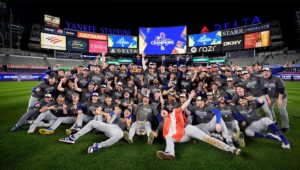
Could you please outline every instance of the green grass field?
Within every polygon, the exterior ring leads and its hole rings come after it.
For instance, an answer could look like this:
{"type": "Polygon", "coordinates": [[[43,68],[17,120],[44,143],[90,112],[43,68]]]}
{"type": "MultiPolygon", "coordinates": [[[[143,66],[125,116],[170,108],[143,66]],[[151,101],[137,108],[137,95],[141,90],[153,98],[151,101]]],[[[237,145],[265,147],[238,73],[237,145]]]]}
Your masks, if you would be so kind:
{"type": "Polygon", "coordinates": [[[163,141],[156,141],[150,146],[146,144],[146,138],[138,137],[134,137],[134,145],[129,145],[123,140],[110,148],[106,148],[92,155],[87,155],[87,149],[92,143],[101,141],[107,138],[102,134],[95,134],[91,133],[81,137],[74,145],[59,143],[58,139],[66,136],[64,129],[70,126],[65,125],[58,128],[54,135],[48,136],[42,136],[37,131],[33,134],[27,134],[28,126],[24,126],[22,129],[15,132],[9,132],[10,129],[25,112],[32,87],[39,82],[0,82],[0,89],[0,169],[71,169],[166,169],[289,169],[293,170],[300,169],[300,115],[299,111],[300,99],[300,83],[286,83],[288,94],[288,109],[290,120],[290,131],[286,135],[291,144],[291,150],[282,150],[281,143],[264,139],[247,139],[247,147],[242,149],[242,155],[236,156],[222,151],[200,141],[193,141],[181,144],[176,144],[176,159],[173,161],[161,161],[156,156],[156,150],[163,150],[165,145],[163,141]]]}

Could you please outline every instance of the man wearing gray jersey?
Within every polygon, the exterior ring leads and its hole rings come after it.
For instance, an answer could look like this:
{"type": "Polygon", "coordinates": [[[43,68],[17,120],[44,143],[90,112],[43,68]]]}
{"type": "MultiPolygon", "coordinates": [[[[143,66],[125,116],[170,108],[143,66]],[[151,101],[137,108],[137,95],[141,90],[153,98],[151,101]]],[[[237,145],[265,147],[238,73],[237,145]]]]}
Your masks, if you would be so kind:
{"type": "Polygon", "coordinates": [[[139,128],[145,129],[146,133],[146,134],[148,137],[148,144],[152,144],[154,137],[152,130],[151,124],[150,122],[155,115],[156,117],[158,113],[156,108],[149,104],[149,97],[145,95],[143,98],[143,103],[135,108],[134,113],[136,116],[136,122],[135,122],[132,124],[130,129],[129,132],[125,131],[124,133],[124,137],[127,142],[129,143],[133,143],[133,138],[137,130],[139,130],[139,128]]]}
{"type": "MultiPolygon", "coordinates": [[[[75,144],[76,140],[77,140],[82,136],[94,129],[98,131],[103,132],[109,139],[106,140],[99,143],[95,143],[88,148],[88,154],[94,153],[102,148],[108,147],[114,144],[123,138],[123,132],[122,128],[125,126],[123,125],[125,121],[122,121],[122,119],[114,119],[118,116],[117,115],[121,113],[120,109],[116,110],[112,113],[112,115],[113,119],[107,120],[109,119],[103,119],[103,121],[96,120],[92,120],[79,131],[76,133],[65,138],[62,138],[58,140],[61,142],[75,144]]],[[[130,109],[125,109],[124,114],[124,115],[128,115],[127,111],[128,112],[130,112],[130,109]]]]}
{"type": "Polygon", "coordinates": [[[261,77],[255,76],[253,75],[251,76],[248,71],[242,71],[242,80],[241,84],[244,85],[244,86],[253,96],[258,98],[264,101],[264,103],[261,107],[263,110],[266,116],[272,120],[274,120],[274,118],[268,105],[265,94],[264,95],[263,90],[261,82],[263,78],[261,77]]]}
{"type": "Polygon", "coordinates": [[[285,88],[285,86],[283,80],[279,77],[273,76],[271,70],[268,68],[263,68],[263,76],[264,78],[262,82],[262,86],[266,92],[267,93],[266,98],[271,111],[273,116],[274,116],[274,121],[276,120],[275,117],[274,107],[276,102],[278,104],[278,108],[281,118],[281,125],[282,129],[281,130],[286,133],[289,129],[289,119],[287,109],[286,110],[287,104],[287,94],[285,88]]]}
{"type": "Polygon", "coordinates": [[[258,114],[258,108],[264,104],[262,100],[257,98],[252,97],[249,102],[248,100],[244,98],[240,98],[239,100],[239,104],[236,108],[240,115],[238,119],[245,128],[245,134],[250,137],[261,138],[265,138],[282,142],[282,148],[285,149],[290,149],[290,145],[288,141],[272,120],[267,117],[263,117],[258,114]],[[273,133],[264,134],[261,132],[267,130],[267,129],[273,132],[273,133]]]}
{"type": "Polygon", "coordinates": [[[229,145],[233,146],[233,142],[231,138],[232,137],[228,135],[228,131],[226,126],[224,122],[221,118],[221,112],[217,109],[214,108],[210,105],[205,105],[205,101],[202,97],[198,96],[196,100],[196,105],[191,109],[196,118],[198,124],[195,126],[206,133],[211,136],[223,140],[217,136],[220,134],[215,134],[214,132],[218,133],[222,132],[222,136],[226,139],[226,143],[229,145]]]}

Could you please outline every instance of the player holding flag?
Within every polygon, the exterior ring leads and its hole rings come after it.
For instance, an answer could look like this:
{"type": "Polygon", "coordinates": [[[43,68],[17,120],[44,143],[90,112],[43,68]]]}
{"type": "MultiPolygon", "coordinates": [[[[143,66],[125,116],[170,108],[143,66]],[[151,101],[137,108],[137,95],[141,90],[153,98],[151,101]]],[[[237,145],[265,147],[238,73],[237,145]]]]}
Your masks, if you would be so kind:
{"type": "Polygon", "coordinates": [[[183,113],[183,109],[184,111],[189,105],[191,101],[196,94],[193,90],[189,96],[189,99],[179,108],[175,109],[170,113],[169,113],[165,110],[161,110],[161,114],[164,119],[163,128],[163,135],[166,140],[166,147],[165,152],[163,151],[157,151],[157,156],[159,159],[168,160],[172,160],[176,157],[175,156],[174,142],[186,142],[194,138],[201,140],[214,146],[225,151],[231,152],[234,154],[239,155],[239,154],[241,150],[234,147],[228,145],[217,139],[211,137],[196,127],[191,125],[187,124],[187,120],[183,113]]]}

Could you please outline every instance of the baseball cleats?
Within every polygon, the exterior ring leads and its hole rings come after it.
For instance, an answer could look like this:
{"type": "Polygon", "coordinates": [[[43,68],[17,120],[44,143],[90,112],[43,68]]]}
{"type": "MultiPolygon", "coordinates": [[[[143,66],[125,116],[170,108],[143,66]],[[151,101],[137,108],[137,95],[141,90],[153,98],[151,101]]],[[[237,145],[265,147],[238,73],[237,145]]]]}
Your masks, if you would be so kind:
{"type": "Polygon", "coordinates": [[[238,143],[237,141],[238,141],[239,136],[240,132],[235,128],[233,129],[232,138],[233,140],[238,143]]]}
{"type": "Polygon", "coordinates": [[[65,138],[60,138],[59,141],[65,143],[75,144],[75,139],[73,135],[71,135],[65,138]]]}
{"type": "Polygon", "coordinates": [[[134,143],[133,142],[133,141],[130,137],[128,132],[126,131],[124,131],[124,139],[130,144],[134,143]]]}
{"type": "Polygon", "coordinates": [[[173,160],[176,158],[174,156],[166,152],[161,151],[157,151],[157,153],[156,154],[159,159],[164,160],[173,160]]]}
{"type": "Polygon", "coordinates": [[[289,132],[289,128],[281,128],[280,130],[283,132],[289,132]]]}
{"type": "Polygon", "coordinates": [[[72,129],[74,128],[70,129],[66,129],[66,133],[67,135],[71,135],[76,133],[81,130],[80,128],[72,129]]]}
{"type": "Polygon", "coordinates": [[[27,134],[34,133],[35,129],[35,126],[33,124],[28,128],[30,129],[26,132],[29,133],[27,134]]]}
{"type": "Polygon", "coordinates": [[[147,143],[150,144],[152,144],[154,139],[154,135],[153,132],[149,132],[151,133],[149,134],[147,143]]]}
{"type": "Polygon", "coordinates": [[[236,155],[240,155],[241,151],[241,149],[235,148],[231,151],[231,152],[236,155]]]}
{"type": "Polygon", "coordinates": [[[245,147],[245,140],[244,135],[241,131],[237,140],[237,144],[238,143],[240,147],[245,147]]]}
{"type": "Polygon", "coordinates": [[[46,129],[42,128],[43,129],[39,129],[39,133],[43,135],[50,135],[54,133],[54,132],[55,131],[50,128],[46,129]]]}
{"type": "Polygon", "coordinates": [[[97,143],[95,143],[89,147],[88,150],[88,154],[91,154],[99,150],[100,150],[100,145],[97,143]]]}
{"type": "Polygon", "coordinates": [[[287,149],[290,150],[290,144],[288,143],[286,144],[282,142],[282,147],[283,149],[287,149]]]}

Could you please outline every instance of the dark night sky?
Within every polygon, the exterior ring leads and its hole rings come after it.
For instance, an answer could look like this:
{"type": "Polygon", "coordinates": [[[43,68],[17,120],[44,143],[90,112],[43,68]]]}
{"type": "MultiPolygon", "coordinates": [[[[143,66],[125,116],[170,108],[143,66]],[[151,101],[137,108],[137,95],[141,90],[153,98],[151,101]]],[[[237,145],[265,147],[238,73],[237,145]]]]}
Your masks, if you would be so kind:
{"type": "Polygon", "coordinates": [[[284,38],[290,47],[295,47],[295,41],[293,19],[293,13],[296,8],[300,8],[300,3],[288,1],[284,3],[277,1],[271,1],[269,0],[264,2],[258,1],[253,2],[247,1],[240,2],[236,1],[227,2],[214,0],[209,2],[207,1],[195,2],[187,0],[185,1],[171,1],[159,2],[157,1],[121,2],[117,0],[113,0],[102,2],[95,2],[87,0],[83,2],[56,0],[41,3],[32,1],[27,3],[13,0],[6,2],[9,8],[12,8],[15,21],[19,20],[19,22],[25,26],[25,40],[28,36],[32,23],[43,23],[43,15],[47,14],[59,17],[61,18],[61,27],[66,27],[65,22],[66,20],[89,25],[96,25],[98,29],[101,27],[105,27],[125,29],[130,29],[133,35],[138,35],[138,27],[148,27],[186,25],[188,26],[188,34],[199,33],[204,25],[208,26],[212,30],[215,23],[233,22],[236,19],[239,23],[243,18],[250,17],[252,20],[254,16],[258,16],[263,23],[275,20],[279,20],[281,24],[284,38]],[[137,4],[139,7],[132,7],[137,4]]]}

